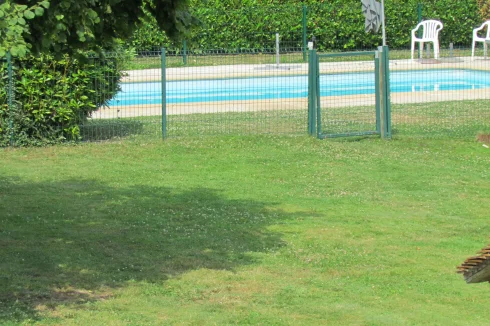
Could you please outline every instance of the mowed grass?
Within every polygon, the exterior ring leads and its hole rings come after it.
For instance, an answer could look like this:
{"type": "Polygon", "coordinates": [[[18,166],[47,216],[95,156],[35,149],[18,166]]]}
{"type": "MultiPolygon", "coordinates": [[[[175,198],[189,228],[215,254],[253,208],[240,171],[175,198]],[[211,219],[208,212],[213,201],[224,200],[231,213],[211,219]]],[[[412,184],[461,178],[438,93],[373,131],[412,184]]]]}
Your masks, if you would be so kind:
{"type": "MultiPolygon", "coordinates": [[[[166,117],[166,132],[168,137],[180,137],[214,135],[252,135],[263,134],[302,135],[307,132],[308,114],[307,107],[285,108],[271,105],[271,110],[260,110],[245,112],[230,112],[185,114],[185,110],[180,114],[171,114],[166,117]]],[[[490,119],[490,107],[487,100],[467,100],[463,101],[448,101],[421,103],[393,104],[391,112],[392,129],[394,137],[403,136],[408,136],[420,138],[437,138],[444,139],[458,137],[474,137],[479,132],[490,133],[489,123],[490,119]]],[[[83,141],[98,141],[118,138],[147,136],[161,138],[162,132],[162,116],[139,116],[139,117],[115,119],[92,119],[84,124],[81,129],[83,141]]],[[[366,106],[359,106],[331,107],[323,103],[321,113],[321,133],[328,135],[372,131],[376,129],[376,110],[374,105],[366,106]]],[[[124,106],[120,110],[124,112],[124,106]]]]}
{"type": "Polygon", "coordinates": [[[488,284],[467,285],[454,267],[488,243],[490,231],[490,151],[472,139],[423,139],[400,136],[391,141],[369,138],[321,141],[307,136],[252,136],[236,137],[215,136],[199,138],[178,138],[161,141],[153,139],[11,150],[3,148],[0,157],[0,325],[489,325],[488,284]]]}

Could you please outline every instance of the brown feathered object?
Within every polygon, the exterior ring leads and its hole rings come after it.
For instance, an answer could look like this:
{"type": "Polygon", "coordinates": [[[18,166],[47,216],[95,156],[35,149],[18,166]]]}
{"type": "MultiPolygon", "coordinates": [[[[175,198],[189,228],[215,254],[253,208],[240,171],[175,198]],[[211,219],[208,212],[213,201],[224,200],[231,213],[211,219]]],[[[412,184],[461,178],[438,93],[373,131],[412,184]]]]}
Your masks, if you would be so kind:
{"type": "Polygon", "coordinates": [[[480,134],[478,135],[477,136],[477,140],[482,143],[486,144],[490,144],[490,134],[480,134]]]}
{"type": "Polygon", "coordinates": [[[457,267],[457,273],[462,273],[467,283],[471,283],[490,282],[490,245],[480,251],[477,256],[473,256],[466,259],[463,264],[457,267]]]}

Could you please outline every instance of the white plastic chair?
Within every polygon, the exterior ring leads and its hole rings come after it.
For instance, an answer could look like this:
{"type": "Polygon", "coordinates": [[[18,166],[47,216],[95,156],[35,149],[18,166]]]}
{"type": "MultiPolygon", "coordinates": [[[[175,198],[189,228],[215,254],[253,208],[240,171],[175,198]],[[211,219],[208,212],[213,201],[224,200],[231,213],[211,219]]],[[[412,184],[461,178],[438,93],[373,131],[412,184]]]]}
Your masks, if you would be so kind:
{"type": "Polygon", "coordinates": [[[415,42],[419,42],[420,56],[423,52],[423,46],[425,42],[433,42],[434,46],[434,58],[437,59],[439,58],[439,42],[438,37],[439,31],[443,29],[443,24],[437,20],[426,20],[421,22],[412,30],[411,35],[411,60],[413,61],[415,42]],[[418,38],[416,34],[420,27],[423,27],[423,33],[422,38],[418,38]]]}
{"type": "Polygon", "coordinates": [[[472,59],[474,59],[475,50],[476,44],[476,42],[483,42],[484,48],[484,55],[485,59],[487,56],[487,52],[488,46],[487,42],[490,42],[490,20],[485,22],[479,27],[474,29],[473,30],[472,53],[472,59]],[[484,37],[482,37],[478,36],[478,32],[484,29],[486,27],[487,27],[487,31],[484,37]]]}

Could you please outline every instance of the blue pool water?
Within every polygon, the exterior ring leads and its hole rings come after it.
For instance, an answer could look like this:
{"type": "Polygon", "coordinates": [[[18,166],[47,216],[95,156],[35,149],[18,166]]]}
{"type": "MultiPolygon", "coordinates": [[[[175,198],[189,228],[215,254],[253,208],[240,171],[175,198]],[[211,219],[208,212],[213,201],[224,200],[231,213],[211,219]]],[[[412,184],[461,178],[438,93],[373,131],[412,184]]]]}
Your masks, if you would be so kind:
{"type": "MultiPolygon", "coordinates": [[[[281,99],[307,97],[308,87],[308,76],[277,76],[275,77],[267,77],[182,81],[168,81],[166,85],[167,89],[167,103],[185,103],[219,101],[281,99]]],[[[418,71],[393,71],[390,75],[391,92],[408,92],[479,89],[484,88],[490,88],[490,72],[470,70],[430,70],[418,71]]],[[[342,74],[320,75],[320,90],[321,96],[338,96],[358,94],[375,94],[374,73],[346,73],[342,74]]],[[[146,104],[161,104],[161,82],[147,82],[145,83],[122,83],[122,91],[111,101],[108,106],[146,104]]]]}

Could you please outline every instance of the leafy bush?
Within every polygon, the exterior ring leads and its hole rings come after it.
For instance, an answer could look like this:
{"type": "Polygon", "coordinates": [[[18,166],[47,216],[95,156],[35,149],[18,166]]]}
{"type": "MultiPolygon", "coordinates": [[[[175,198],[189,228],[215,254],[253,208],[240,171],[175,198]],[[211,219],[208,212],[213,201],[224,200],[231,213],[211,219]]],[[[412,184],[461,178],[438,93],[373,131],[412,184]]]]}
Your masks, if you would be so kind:
{"type": "Polygon", "coordinates": [[[7,101],[7,93],[8,82],[6,61],[0,67],[0,146],[7,146],[12,132],[17,146],[37,145],[62,142],[68,140],[81,140],[80,126],[94,110],[102,106],[119,91],[119,82],[122,76],[120,61],[117,57],[93,58],[84,60],[74,59],[67,56],[57,59],[49,55],[43,55],[35,57],[31,56],[22,59],[16,59],[13,63],[14,97],[13,106],[9,108],[7,101]]]}
{"type": "Polygon", "coordinates": [[[480,13],[482,20],[485,20],[490,19],[490,0],[477,0],[478,5],[480,13]]]}
{"type": "MultiPolygon", "coordinates": [[[[282,1],[256,0],[239,1],[233,0],[214,0],[202,1],[192,0],[193,15],[201,22],[186,38],[189,49],[250,49],[273,48],[276,31],[280,34],[284,45],[291,47],[302,47],[302,11],[303,3],[307,8],[307,25],[308,39],[315,35],[320,50],[346,50],[372,48],[381,43],[381,32],[377,34],[366,34],[364,30],[364,17],[361,11],[361,2],[357,0],[341,0],[319,1],[311,0],[302,2],[287,0],[282,1]]],[[[445,24],[441,35],[441,42],[443,46],[451,43],[468,46],[471,42],[471,30],[480,23],[477,0],[462,0],[458,1],[448,0],[393,0],[385,1],[386,11],[386,29],[388,42],[391,48],[407,48],[410,43],[410,31],[418,23],[417,10],[418,2],[422,4],[424,19],[439,19],[445,24]]],[[[130,40],[131,45],[142,50],[147,50],[162,46],[169,48],[182,48],[181,42],[173,43],[157,28],[156,23],[149,18],[130,40]]]]}

